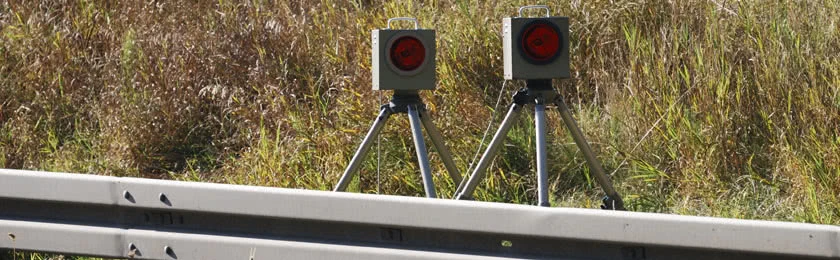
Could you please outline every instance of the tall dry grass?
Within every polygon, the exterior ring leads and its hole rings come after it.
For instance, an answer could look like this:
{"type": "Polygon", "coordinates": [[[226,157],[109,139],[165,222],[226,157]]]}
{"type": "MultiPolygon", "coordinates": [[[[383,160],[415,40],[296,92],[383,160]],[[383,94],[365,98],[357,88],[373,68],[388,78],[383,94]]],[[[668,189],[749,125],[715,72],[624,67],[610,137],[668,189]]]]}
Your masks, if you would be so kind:
{"type": "MultiPolygon", "coordinates": [[[[423,94],[463,173],[471,162],[502,85],[500,21],[527,1],[273,1],[9,1],[0,2],[0,167],[319,189],[331,189],[383,101],[370,88],[369,30],[384,27],[387,17],[417,16],[425,27],[438,30],[438,89],[423,94]]],[[[573,78],[554,84],[568,98],[586,135],[633,210],[840,224],[840,28],[840,4],[836,1],[686,1],[592,1],[548,2],[555,14],[571,17],[573,78]]],[[[534,203],[533,125],[527,115],[513,131],[477,194],[477,199],[518,203],[534,203]]],[[[551,115],[550,165],[554,203],[561,206],[594,207],[600,192],[588,176],[588,167],[555,113],[551,115]]],[[[388,194],[417,195],[422,193],[405,118],[396,117],[383,133],[381,188],[388,194]]],[[[354,191],[376,191],[375,155],[365,162],[354,191]]],[[[451,194],[454,187],[435,154],[431,155],[440,194],[451,194]]],[[[508,82],[507,93],[523,84],[508,82]]]]}

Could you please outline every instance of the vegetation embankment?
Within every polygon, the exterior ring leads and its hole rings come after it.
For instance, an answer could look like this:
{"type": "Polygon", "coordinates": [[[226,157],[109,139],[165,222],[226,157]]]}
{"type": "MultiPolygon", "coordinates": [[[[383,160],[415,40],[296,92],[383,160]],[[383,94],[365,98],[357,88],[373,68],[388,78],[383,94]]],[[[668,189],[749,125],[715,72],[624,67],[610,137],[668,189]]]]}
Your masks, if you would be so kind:
{"type": "MultiPolygon", "coordinates": [[[[438,89],[423,95],[462,172],[468,169],[493,109],[507,109],[493,106],[502,87],[500,22],[527,1],[332,1],[13,1],[0,2],[0,167],[330,190],[384,101],[370,87],[370,30],[383,27],[388,17],[417,16],[423,27],[437,29],[438,89]]],[[[577,120],[632,210],[683,214],[840,224],[840,17],[838,1],[687,1],[575,1],[550,4],[553,13],[571,17],[573,79],[554,82],[570,103],[577,120]]],[[[529,114],[517,124],[476,195],[478,200],[534,204],[533,119],[529,114]]],[[[552,202],[557,206],[596,207],[601,191],[588,174],[588,167],[556,113],[549,113],[552,202]]],[[[382,134],[382,193],[416,196],[422,193],[406,118],[396,116],[382,134]]],[[[376,192],[376,156],[370,156],[361,169],[361,178],[350,186],[354,192],[376,192]]],[[[436,154],[431,153],[439,194],[450,195],[454,188],[436,154]]],[[[507,82],[502,104],[509,102],[510,92],[523,83],[507,82]]]]}

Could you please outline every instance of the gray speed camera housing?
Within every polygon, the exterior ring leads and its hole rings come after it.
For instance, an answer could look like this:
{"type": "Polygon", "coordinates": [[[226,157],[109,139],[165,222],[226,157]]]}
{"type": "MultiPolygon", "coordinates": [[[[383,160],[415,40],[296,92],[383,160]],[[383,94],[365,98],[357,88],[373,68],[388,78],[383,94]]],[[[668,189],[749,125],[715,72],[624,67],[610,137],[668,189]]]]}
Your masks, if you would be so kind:
{"type": "Polygon", "coordinates": [[[570,78],[569,31],[569,21],[568,17],[543,17],[537,18],[509,17],[503,19],[504,75],[504,79],[543,79],[566,78],[570,78]],[[561,44],[558,57],[549,63],[537,64],[529,60],[523,52],[519,43],[523,32],[527,26],[535,22],[546,22],[559,30],[561,44]]]}
{"type": "Polygon", "coordinates": [[[372,86],[373,90],[431,90],[435,89],[436,83],[436,73],[435,56],[436,52],[435,39],[435,31],[427,29],[401,30],[384,29],[372,30],[372,86]],[[412,36],[419,40],[423,45],[425,49],[425,56],[424,61],[417,69],[410,71],[402,71],[393,65],[388,54],[391,44],[397,39],[404,36],[412,36]]]}

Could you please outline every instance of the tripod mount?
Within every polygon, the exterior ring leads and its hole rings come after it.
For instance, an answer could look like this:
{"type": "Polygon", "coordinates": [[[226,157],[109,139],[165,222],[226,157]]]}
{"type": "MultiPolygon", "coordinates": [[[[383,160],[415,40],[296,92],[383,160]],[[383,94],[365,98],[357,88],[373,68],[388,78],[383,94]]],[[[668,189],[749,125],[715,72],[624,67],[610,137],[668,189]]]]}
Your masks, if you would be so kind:
{"type": "Polygon", "coordinates": [[[513,103],[485,152],[482,156],[465,185],[461,186],[456,192],[455,199],[471,199],[472,194],[485,176],[487,168],[493,160],[511,127],[518,119],[526,105],[534,105],[536,134],[536,149],[538,200],[540,206],[549,206],[548,195],[548,173],[546,145],[546,104],[554,103],[558,108],[565,124],[577,145],[583,153],[592,173],[606,194],[602,204],[602,209],[624,210],[623,200],[613,187],[612,183],[574,120],[563,98],[551,87],[551,79],[526,80],[526,87],[516,92],[513,97],[513,103]]]}
{"type": "Polygon", "coordinates": [[[354,155],[335,188],[335,191],[345,191],[370,149],[374,139],[380,134],[388,119],[392,114],[403,113],[408,115],[411,130],[426,197],[437,198],[427,152],[421,128],[425,128],[436,150],[439,154],[448,173],[455,183],[461,183],[461,177],[451,154],[444,144],[442,136],[440,132],[433,123],[429,114],[417,90],[396,90],[390,102],[381,106],[379,114],[354,155]]]}

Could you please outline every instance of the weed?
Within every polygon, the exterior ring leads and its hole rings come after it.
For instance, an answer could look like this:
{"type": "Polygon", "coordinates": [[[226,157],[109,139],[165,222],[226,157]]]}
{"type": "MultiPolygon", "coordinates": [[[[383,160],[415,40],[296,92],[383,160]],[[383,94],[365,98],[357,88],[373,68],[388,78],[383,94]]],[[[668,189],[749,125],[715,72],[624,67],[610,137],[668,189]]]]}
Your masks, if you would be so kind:
{"type": "MultiPolygon", "coordinates": [[[[321,0],[285,1],[63,1],[7,1],[0,3],[0,167],[329,190],[335,183],[379,109],[378,94],[370,90],[369,30],[384,27],[387,17],[416,16],[424,27],[438,30],[438,89],[422,93],[462,172],[466,172],[493,108],[501,86],[500,22],[526,1],[343,1],[321,0]]],[[[575,1],[549,4],[554,13],[571,17],[573,79],[555,82],[607,170],[632,209],[642,211],[840,224],[840,78],[840,9],[835,1],[687,1],[575,1]]],[[[511,133],[476,195],[480,200],[535,204],[533,117],[525,116],[511,133]]],[[[595,207],[601,192],[590,178],[589,169],[556,113],[549,113],[549,161],[555,206],[595,207]]],[[[395,115],[382,135],[382,193],[422,196],[406,118],[395,115]]],[[[375,193],[377,185],[375,156],[370,156],[361,167],[360,176],[350,187],[356,192],[375,193]]],[[[450,196],[455,188],[435,153],[431,157],[440,195],[450,196]]],[[[518,82],[509,82],[508,90],[523,86],[518,82]]]]}

